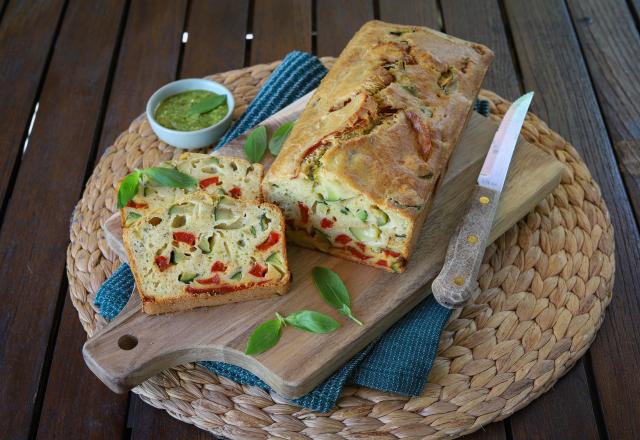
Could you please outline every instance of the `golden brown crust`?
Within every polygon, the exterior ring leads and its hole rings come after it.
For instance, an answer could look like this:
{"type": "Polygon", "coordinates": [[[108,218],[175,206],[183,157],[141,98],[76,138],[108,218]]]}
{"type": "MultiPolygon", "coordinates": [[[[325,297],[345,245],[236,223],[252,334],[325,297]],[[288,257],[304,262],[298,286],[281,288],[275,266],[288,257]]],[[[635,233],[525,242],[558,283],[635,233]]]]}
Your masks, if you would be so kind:
{"type": "Polygon", "coordinates": [[[289,290],[290,282],[290,274],[288,274],[276,283],[271,283],[246,289],[241,291],[216,295],[206,294],[194,295],[175,298],[167,298],[159,299],[146,297],[141,294],[143,312],[150,314],[158,314],[189,310],[200,307],[214,306],[226,304],[263,299],[283,295],[289,290]]]}
{"type": "Polygon", "coordinates": [[[442,172],[460,134],[493,55],[489,48],[449,36],[427,28],[392,24],[371,20],[356,33],[312,97],[284,145],[281,152],[265,176],[267,182],[297,177],[306,153],[319,142],[325,145],[340,144],[340,148],[328,148],[327,159],[338,156],[327,169],[381,206],[403,212],[408,218],[416,218],[434,191],[437,178],[442,172]],[[355,119],[361,125],[374,124],[372,131],[347,141],[331,139],[331,134],[347,132],[358,128],[355,119]],[[395,76],[382,66],[401,61],[405,68],[395,76]],[[346,161],[344,149],[362,153],[359,161],[346,161]],[[431,118],[420,112],[421,104],[434,114],[431,118]],[[430,179],[421,179],[420,173],[431,175],[430,179]],[[429,138],[432,146],[424,145],[425,137],[429,138]],[[390,114],[382,113],[390,108],[394,111],[390,114]],[[399,146],[405,154],[399,157],[399,146]],[[388,185],[390,176],[395,184],[388,185]],[[364,105],[372,101],[378,105],[364,105]]]}

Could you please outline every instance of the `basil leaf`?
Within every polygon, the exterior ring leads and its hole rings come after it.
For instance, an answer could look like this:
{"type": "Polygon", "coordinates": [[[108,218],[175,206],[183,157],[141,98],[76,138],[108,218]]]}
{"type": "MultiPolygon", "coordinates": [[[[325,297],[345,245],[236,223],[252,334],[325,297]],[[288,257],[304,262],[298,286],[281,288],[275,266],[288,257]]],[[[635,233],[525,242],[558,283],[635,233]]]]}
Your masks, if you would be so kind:
{"type": "Polygon", "coordinates": [[[286,123],[282,125],[274,132],[268,145],[269,150],[273,155],[277,156],[281,149],[284,142],[285,142],[291,131],[295,122],[295,120],[286,123]]]}
{"type": "Polygon", "coordinates": [[[282,320],[278,318],[277,319],[269,320],[261,324],[253,331],[248,340],[245,352],[248,355],[256,355],[264,352],[276,345],[279,340],[281,335],[282,320]]]}
{"type": "Polygon", "coordinates": [[[350,306],[350,299],[348,291],[338,274],[328,268],[320,267],[313,267],[312,272],[313,280],[321,295],[331,306],[337,309],[344,305],[350,306]]]}
{"type": "Polygon", "coordinates": [[[226,102],[227,98],[226,95],[216,95],[207,98],[199,102],[195,103],[191,105],[188,111],[189,114],[200,114],[207,113],[215,109],[226,102]]]}
{"type": "Polygon", "coordinates": [[[167,187],[180,188],[186,188],[194,186],[199,182],[197,180],[190,176],[174,169],[161,167],[153,167],[142,170],[145,175],[159,185],[167,187]]]}
{"type": "Polygon", "coordinates": [[[314,282],[321,295],[326,302],[359,325],[363,325],[352,313],[350,306],[350,299],[348,291],[338,274],[331,270],[323,267],[313,267],[312,274],[314,282]]]}
{"type": "Polygon", "coordinates": [[[259,163],[262,159],[265,153],[267,146],[267,131],[265,126],[259,126],[250,133],[245,142],[244,149],[246,157],[253,163],[259,163]]]}
{"type": "Polygon", "coordinates": [[[122,181],[119,188],[117,196],[117,208],[121,209],[125,207],[128,202],[137,194],[140,178],[140,171],[136,170],[125,177],[122,181]]]}
{"type": "Polygon", "coordinates": [[[334,331],[339,327],[339,323],[329,316],[323,314],[318,312],[307,310],[302,310],[291,314],[284,318],[286,324],[290,325],[301,330],[313,333],[329,333],[334,331]]]}

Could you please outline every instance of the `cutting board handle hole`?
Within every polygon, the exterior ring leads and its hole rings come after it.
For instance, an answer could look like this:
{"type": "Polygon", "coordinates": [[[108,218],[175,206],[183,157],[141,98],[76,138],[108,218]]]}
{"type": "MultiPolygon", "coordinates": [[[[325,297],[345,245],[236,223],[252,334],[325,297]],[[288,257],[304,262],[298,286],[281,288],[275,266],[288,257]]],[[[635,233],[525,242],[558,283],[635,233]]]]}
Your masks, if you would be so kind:
{"type": "Polygon", "coordinates": [[[126,334],[125,334],[118,339],[118,346],[123,350],[130,350],[136,347],[138,343],[138,341],[136,337],[132,335],[126,334]]]}

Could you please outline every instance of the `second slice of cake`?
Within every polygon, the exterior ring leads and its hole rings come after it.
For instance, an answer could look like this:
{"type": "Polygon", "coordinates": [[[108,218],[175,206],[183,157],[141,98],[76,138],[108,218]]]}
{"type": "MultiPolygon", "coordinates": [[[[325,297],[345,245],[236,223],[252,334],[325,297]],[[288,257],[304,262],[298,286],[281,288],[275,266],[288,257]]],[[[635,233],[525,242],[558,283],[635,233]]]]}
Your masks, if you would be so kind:
{"type": "Polygon", "coordinates": [[[155,314],[263,298],[286,293],[290,283],[286,252],[283,215],[273,204],[233,199],[227,196],[217,196],[198,191],[185,196],[169,206],[160,208],[147,213],[124,230],[124,242],[142,301],[144,313],[155,314]]]}
{"type": "Polygon", "coordinates": [[[195,187],[186,189],[161,186],[145,178],[138,188],[138,192],[121,211],[122,223],[125,228],[150,211],[171,203],[188,193],[199,190],[214,195],[227,195],[233,198],[262,201],[260,186],[263,174],[263,166],[259,164],[253,164],[242,158],[211,155],[198,153],[183,153],[176,159],[163,162],[160,167],[173,169],[194,178],[199,183],[195,187]]]}

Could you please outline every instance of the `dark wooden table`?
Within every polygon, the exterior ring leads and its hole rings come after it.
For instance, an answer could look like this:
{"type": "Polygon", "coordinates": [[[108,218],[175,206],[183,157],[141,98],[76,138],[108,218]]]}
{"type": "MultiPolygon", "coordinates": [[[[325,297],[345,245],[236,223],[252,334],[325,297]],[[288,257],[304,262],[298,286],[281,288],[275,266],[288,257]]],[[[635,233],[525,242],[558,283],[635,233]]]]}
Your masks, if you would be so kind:
{"type": "Polygon", "coordinates": [[[374,18],[403,23],[425,25],[490,46],[497,56],[484,86],[511,100],[526,90],[537,91],[533,111],[578,148],[601,186],[615,226],[617,268],[614,297],[601,330],[590,351],[551,391],[507,420],[491,425],[474,437],[496,439],[548,438],[577,439],[589,438],[640,439],[640,238],[637,224],[640,214],[640,40],[638,29],[639,0],[404,0],[129,0],[97,1],[75,0],[0,0],[0,134],[0,293],[0,438],[14,439],[31,438],[99,439],[142,438],[208,438],[212,436],[142,403],[135,395],[114,395],[93,376],[83,363],[80,349],[86,337],[68,296],[65,263],[70,214],[96,161],[111,142],[143,109],[147,98],[158,87],[179,77],[194,77],[278,59],[294,49],[335,56],[362,23],[374,18]]]}

